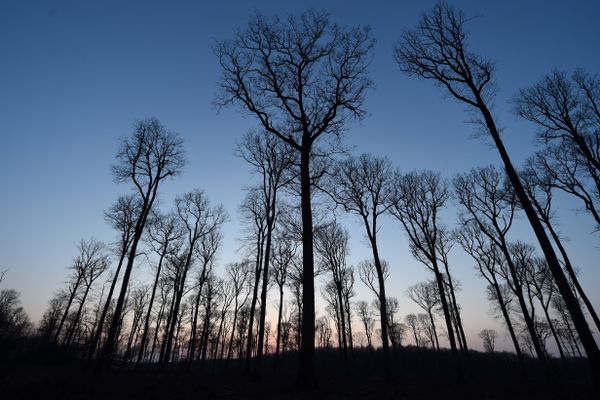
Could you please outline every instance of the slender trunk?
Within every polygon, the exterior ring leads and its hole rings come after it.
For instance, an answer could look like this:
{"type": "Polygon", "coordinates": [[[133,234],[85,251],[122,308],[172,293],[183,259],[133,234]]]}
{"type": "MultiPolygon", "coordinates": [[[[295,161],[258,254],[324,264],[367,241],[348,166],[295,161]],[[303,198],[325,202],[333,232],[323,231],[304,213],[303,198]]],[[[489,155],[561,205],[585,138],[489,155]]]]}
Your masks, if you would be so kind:
{"type": "Polygon", "coordinates": [[[433,316],[431,309],[428,309],[427,312],[429,316],[430,322],[432,326],[432,331],[435,342],[436,343],[432,343],[432,348],[434,344],[436,349],[439,353],[439,342],[436,328],[433,316]]]}
{"type": "Polygon", "coordinates": [[[129,245],[128,241],[124,239],[122,245],[121,251],[118,264],[105,302],[101,316],[98,323],[97,328],[93,336],[88,353],[88,360],[91,360],[93,357],[100,340],[103,331],[106,318],[109,309],[113,294],[124,260],[126,256],[129,245]]]}
{"type": "Polygon", "coordinates": [[[144,326],[142,336],[140,343],[140,348],[138,354],[136,365],[139,365],[144,355],[148,338],[148,330],[149,330],[151,314],[158,284],[162,267],[162,264],[167,250],[168,242],[164,247],[164,248],[160,255],[154,282],[152,290],[147,312],[145,318],[144,326]]]}
{"type": "Polygon", "coordinates": [[[87,297],[89,293],[91,286],[91,284],[87,286],[82,299],[81,300],[75,317],[72,325],[73,325],[69,332],[69,333],[64,343],[68,347],[71,343],[72,338],[75,330],[79,321],[84,304],[87,297]]]}
{"type": "Polygon", "coordinates": [[[450,295],[450,297],[456,320],[457,330],[457,336],[459,336],[462,343],[461,345],[464,351],[464,352],[468,354],[468,347],[460,313],[460,309],[456,300],[454,286],[452,282],[452,278],[449,271],[449,267],[447,263],[443,263],[445,268],[446,274],[448,278],[448,284],[450,295]]]}
{"type": "Polygon", "coordinates": [[[185,284],[187,273],[191,265],[192,257],[194,249],[194,240],[189,245],[188,254],[187,254],[185,263],[183,266],[182,274],[176,291],[174,291],[175,300],[173,310],[174,317],[168,330],[167,331],[166,346],[164,360],[168,364],[172,349],[173,337],[175,332],[181,301],[185,287],[185,284]]]}
{"type": "Polygon", "coordinates": [[[250,310],[246,351],[245,373],[249,375],[250,373],[250,366],[253,350],[253,340],[254,338],[253,333],[255,314],[255,310],[258,297],[258,288],[260,283],[262,268],[262,261],[264,248],[263,246],[265,237],[260,231],[257,240],[257,249],[255,273],[255,278],[251,303],[250,310]]]}
{"type": "Polygon", "coordinates": [[[461,361],[457,351],[450,312],[445,293],[445,286],[442,275],[439,271],[435,258],[433,258],[433,264],[436,280],[440,294],[440,298],[442,305],[442,310],[443,310],[446,323],[446,327],[448,332],[448,337],[450,344],[452,354],[455,364],[457,372],[457,377],[460,382],[464,381],[464,378],[461,361]]]}
{"type": "Polygon", "coordinates": [[[283,284],[279,288],[279,304],[277,322],[276,345],[275,359],[274,360],[273,369],[276,370],[278,362],[280,352],[281,330],[282,317],[283,301],[283,284]]]}
{"type": "Polygon", "coordinates": [[[77,290],[79,287],[81,280],[82,279],[78,279],[75,284],[71,293],[62,317],[59,324],[56,332],[54,338],[54,342],[58,344],[58,338],[59,336],[65,321],[68,315],[68,312],[73,301],[77,290]]]}
{"type": "Polygon", "coordinates": [[[107,366],[110,364],[117,342],[117,338],[119,323],[125,302],[125,299],[132,270],[137,253],[137,247],[143,233],[147,219],[157,193],[158,185],[156,185],[152,192],[152,196],[144,198],[144,202],[138,219],[135,228],[133,237],[129,251],[129,254],[118,299],[115,308],[114,313],[103,349],[97,366],[100,368],[105,365],[107,366]]]}
{"type": "Polygon", "coordinates": [[[271,251],[272,235],[275,221],[276,211],[276,193],[273,193],[272,200],[270,206],[270,215],[268,215],[266,241],[264,255],[262,277],[263,275],[261,294],[261,300],[259,318],[258,338],[257,351],[255,363],[255,378],[260,379],[261,374],[264,338],[265,329],[266,309],[269,272],[270,255],[271,251]]]}
{"type": "Polygon", "coordinates": [[[505,320],[508,331],[512,341],[520,364],[524,366],[524,360],[517,337],[514,330],[507,308],[498,283],[494,275],[493,280],[493,285],[502,314],[505,320]]]}
{"type": "MultiPolygon", "coordinates": [[[[380,320],[381,324],[381,334],[384,364],[384,375],[386,380],[392,380],[392,374],[391,359],[389,345],[389,338],[387,318],[387,299],[385,289],[384,273],[380,258],[379,256],[377,244],[375,236],[371,234],[367,227],[368,234],[371,240],[370,241],[374,259],[374,261],[378,277],[379,295],[380,320]]],[[[375,227],[373,227],[373,232],[376,232],[375,227]]]]}

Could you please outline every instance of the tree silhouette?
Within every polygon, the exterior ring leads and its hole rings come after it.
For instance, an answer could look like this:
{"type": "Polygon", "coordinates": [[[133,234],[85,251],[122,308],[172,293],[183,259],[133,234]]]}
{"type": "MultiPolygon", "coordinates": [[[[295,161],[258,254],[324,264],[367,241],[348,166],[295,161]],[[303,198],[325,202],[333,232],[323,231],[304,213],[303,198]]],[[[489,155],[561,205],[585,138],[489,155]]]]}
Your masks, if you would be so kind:
{"type": "Polygon", "coordinates": [[[117,340],[117,336],[129,282],[135,259],[138,254],[137,248],[145,228],[148,217],[153,207],[158,194],[158,190],[161,182],[180,173],[185,163],[183,155],[182,140],[176,135],[170,132],[155,118],[149,118],[138,122],[131,137],[124,138],[116,157],[118,163],[113,166],[113,174],[116,181],[120,183],[131,183],[140,205],[139,211],[134,217],[135,225],[128,252],[127,262],[119,294],[102,353],[98,366],[110,362],[117,340]]]}
{"type": "MultiPolygon", "coordinates": [[[[448,337],[456,368],[457,375],[459,380],[464,380],[462,365],[457,351],[451,306],[448,302],[447,285],[440,267],[440,263],[447,268],[447,235],[444,227],[439,220],[439,214],[449,197],[447,183],[441,178],[440,174],[428,171],[410,173],[405,175],[397,175],[395,184],[396,192],[390,203],[390,213],[400,221],[408,236],[410,249],[414,257],[434,273],[434,278],[437,284],[440,302],[446,323],[448,337]]],[[[448,280],[452,279],[448,274],[448,280]]],[[[460,335],[459,330],[455,332],[460,335]]]]}
{"type": "Polygon", "coordinates": [[[389,160],[372,156],[368,154],[363,154],[358,157],[350,157],[337,163],[334,168],[325,189],[332,199],[346,211],[358,215],[365,229],[366,235],[373,254],[373,264],[378,286],[374,291],[379,298],[380,311],[381,331],[384,359],[384,372],[387,379],[391,379],[391,364],[389,350],[389,342],[388,327],[386,323],[387,310],[385,286],[385,271],[379,252],[377,238],[379,217],[387,212],[391,205],[391,197],[393,193],[393,169],[389,160]]]}
{"type": "Polygon", "coordinates": [[[311,152],[316,142],[323,137],[339,137],[349,119],[364,116],[363,104],[365,92],[372,84],[366,74],[373,42],[368,28],[345,29],[331,22],[328,15],[321,12],[309,11],[299,16],[290,16],[285,20],[257,15],[250,21],[246,29],[238,32],[234,39],[219,42],[214,49],[222,68],[221,90],[216,102],[220,105],[239,104],[243,109],[256,117],[266,132],[274,135],[299,153],[303,244],[303,325],[299,380],[302,384],[309,385],[314,381],[314,323],[315,319],[314,288],[313,224],[311,202],[311,152]]]}

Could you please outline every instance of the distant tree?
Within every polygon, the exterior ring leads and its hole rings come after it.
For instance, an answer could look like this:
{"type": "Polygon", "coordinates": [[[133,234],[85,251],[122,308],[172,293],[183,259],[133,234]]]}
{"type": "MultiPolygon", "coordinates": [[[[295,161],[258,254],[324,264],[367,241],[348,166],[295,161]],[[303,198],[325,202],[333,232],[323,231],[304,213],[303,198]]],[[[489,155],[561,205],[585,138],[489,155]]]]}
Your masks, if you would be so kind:
{"type": "Polygon", "coordinates": [[[110,261],[107,253],[105,244],[93,238],[88,241],[81,240],[78,245],[79,254],[74,261],[74,268],[81,272],[83,278],[79,302],[79,306],[72,321],[71,326],[65,338],[64,342],[67,346],[71,343],[74,334],[78,327],[84,306],[94,282],[107,270],[110,265],[110,261]]]}
{"type": "Polygon", "coordinates": [[[422,331],[419,319],[418,319],[417,315],[411,313],[405,316],[405,320],[413,336],[414,341],[417,348],[420,348],[422,344],[422,331]]]}
{"type": "Polygon", "coordinates": [[[249,284],[251,273],[251,264],[249,260],[236,263],[228,264],[226,267],[226,277],[232,282],[234,293],[233,319],[232,323],[227,355],[228,360],[232,357],[232,353],[234,344],[234,336],[238,327],[243,324],[237,322],[240,311],[246,306],[250,291],[246,289],[250,288],[249,284]]]}
{"type": "Polygon", "coordinates": [[[374,319],[373,314],[369,305],[366,301],[358,301],[355,306],[357,315],[362,324],[364,329],[367,342],[367,346],[369,349],[373,349],[372,342],[372,336],[375,323],[374,319]]]}
{"type": "Polygon", "coordinates": [[[164,180],[177,175],[181,172],[185,163],[183,151],[183,142],[178,136],[168,130],[154,117],[137,122],[132,137],[122,139],[121,145],[116,157],[118,163],[113,166],[113,175],[118,183],[132,183],[137,198],[140,203],[139,210],[134,217],[134,229],[128,251],[127,263],[121,284],[121,287],[100,360],[99,366],[110,361],[117,342],[117,337],[128,287],[135,260],[138,253],[137,248],[146,226],[147,219],[157,199],[159,186],[164,180]]]}
{"type": "Polygon", "coordinates": [[[495,348],[495,343],[497,336],[497,332],[493,329],[482,329],[478,335],[481,340],[482,338],[484,350],[488,352],[493,353],[495,348]]]}
{"type": "Polygon", "coordinates": [[[266,132],[271,133],[300,154],[300,169],[303,251],[304,322],[299,374],[299,381],[309,385],[314,379],[314,323],[315,319],[314,296],[314,281],[313,234],[311,200],[311,153],[316,142],[322,137],[338,138],[351,118],[361,118],[364,114],[363,105],[365,92],[373,84],[367,76],[367,70],[374,41],[368,28],[345,29],[331,22],[327,13],[310,11],[298,16],[291,16],[286,20],[256,15],[250,22],[247,29],[239,31],[234,39],[219,42],[214,50],[222,67],[221,92],[217,101],[218,105],[240,104],[242,108],[256,117],[266,132]]]}
{"type": "Polygon", "coordinates": [[[364,227],[373,256],[373,265],[377,280],[377,290],[373,291],[378,295],[379,301],[383,351],[384,363],[384,372],[387,379],[391,379],[391,364],[389,350],[388,328],[386,324],[387,309],[386,311],[385,273],[378,247],[377,236],[379,229],[379,217],[387,212],[390,207],[393,190],[393,169],[390,161],[384,158],[378,158],[368,154],[363,154],[358,157],[350,157],[339,162],[335,167],[328,182],[326,190],[334,201],[346,211],[358,215],[364,227]]]}
{"type": "Polygon", "coordinates": [[[407,293],[408,297],[426,312],[426,314],[429,319],[427,326],[430,332],[432,346],[439,350],[439,343],[433,311],[438,307],[440,303],[439,294],[436,281],[427,281],[425,282],[420,282],[408,288],[407,293]]]}
{"type": "MultiPolygon", "coordinates": [[[[29,319],[21,304],[20,293],[13,289],[2,289],[0,292],[0,343],[27,335],[32,327],[29,319]]],[[[9,349],[3,347],[3,352],[9,349]]]]}
{"type": "Polygon", "coordinates": [[[463,13],[444,3],[438,3],[423,16],[415,29],[405,31],[395,50],[395,59],[404,73],[432,80],[445,89],[455,98],[471,110],[482,131],[491,138],[501,157],[508,179],[523,210],[534,232],[548,264],[558,288],[573,319],[575,326],[590,360],[593,373],[596,379],[600,379],[600,350],[593,337],[580,306],[572,291],[550,241],[525,191],[502,140],[499,129],[490,109],[494,96],[493,63],[468,50],[467,35],[465,26],[468,20],[463,13]]]}

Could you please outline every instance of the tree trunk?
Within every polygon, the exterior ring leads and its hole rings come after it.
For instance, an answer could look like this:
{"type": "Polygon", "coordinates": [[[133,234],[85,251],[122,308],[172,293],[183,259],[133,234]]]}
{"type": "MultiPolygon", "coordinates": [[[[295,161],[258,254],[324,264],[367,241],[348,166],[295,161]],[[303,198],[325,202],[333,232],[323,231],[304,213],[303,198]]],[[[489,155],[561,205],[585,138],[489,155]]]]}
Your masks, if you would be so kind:
{"type": "Polygon", "coordinates": [[[310,140],[305,138],[302,144],[300,166],[302,230],[303,264],[302,301],[303,306],[301,311],[302,317],[300,356],[300,362],[298,374],[298,380],[299,384],[305,387],[313,386],[315,382],[314,360],[315,342],[315,332],[314,328],[315,322],[314,275],[313,232],[313,228],[311,198],[310,155],[312,142],[303,143],[310,140]]]}

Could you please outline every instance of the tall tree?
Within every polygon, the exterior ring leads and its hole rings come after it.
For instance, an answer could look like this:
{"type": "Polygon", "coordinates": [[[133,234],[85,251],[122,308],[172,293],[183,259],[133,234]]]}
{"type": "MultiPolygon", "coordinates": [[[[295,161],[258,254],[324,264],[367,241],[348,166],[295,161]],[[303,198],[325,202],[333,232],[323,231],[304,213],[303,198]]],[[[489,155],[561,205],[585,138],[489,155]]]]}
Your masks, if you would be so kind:
{"type": "Polygon", "coordinates": [[[410,249],[415,258],[433,272],[438,289],[440,302],[445,319],[449,341],[459,381],[464,379],[461,360],[457,352],[455,330],[453,326],[452,303],[448,305],[448,290],[440,264],[447,266],[447,261],[445,257],[445,229],[439,218],[439,214],[449,197],[449,193],[446,181],[437,173],[429,171],[407,173],[403,175],[397,174],[395,185],[396,192],[391,202],[390,212],[403,226],[408,236],[410,249]]]}
{"type": "Polygon", "coordinates": [[[264,251],[262,259],[262,286],[261,291],[257,350],[255,362],[255,378],[260,378],[263,352],[266,313],[267,293],[269,278],[269,268],[271,260],[273,234],[279,211],[278,206],[281,189],[295,178],[290,169],[297,164],[295,151],[272,135],[260,133],[250,133],[244,137],[243,141],[239,144],[239,153],[255,170],[262,182],[259,186],[266,224],[264,251]]]}
{"type": "Polygon", "coordinates": [[[299,16],[291,15],[285,20],[257,15],[250,21],[247,28],[238,32],[234,39],[219,42],[215,50],[222,68],[221,93],[217,101],[218,105],[240,104],[243,109],[256,117],[265,131],[274,135],[299,153],[303,244],[303,336],[300,360],[299,381],[308,386],[314,381],[314,323],[315,319],[314,286],[313,223],[311,201],[311,156],[314,144],[323,137],[335,138],[340,136],[349,119],[362,117],[365,113],[363,107],[365,91],[373,84],[367,76],[367,70],[374,41],[368,28],[360,27],[347,29],[332,23],[326,13],[311,10],[299,16]]]}
{"type": "Polygon", "coordinates": [[[432,80],[444,88],[454,97],[474,112],[483,129],[491,138],[499,153],[510,182],[533,230],[546,259],[558,288],[573,319],[576,328],[589,359],[594,378],[600,380],[600,350],[593,336],[578,302],[563,271],[557,256],[515,169],[503,142],[490,106],[494,96],[493,63],[469,51],[465,26],[468,20],[463,13],[444,3],[439,3],[424,15],[415,29],[405,31],[395,50],[395,56],[401,70],[408,74],[432,80]]]}
{"type": "Polygon", "coordinates": [[[363,154],[358,157],[350,157],[336,164],[327,183],[325,190],[337,204],[341,206],[345,211],[353,213],[359,216],[364,227],[373,256],[373,263],[377,277],[378,287],[376,291],[380,308],[380,315],[384,361],[384,373],[387,379],[391,379],[391,364],[389,346],[388,328],[386,322],[387,309],[385,286],[385,272],[379,251],[377,237],[379,229],[379,217],[386,213],[392,204],[394,171],[389,159],[375,157],[369,154],[363,154]]]}
{"type": "Polygon", "coordinates": [[[183,141],[175,134],[169,131],[155,118],[149,118],[136,123],[132,136],[122,139],[121,145],[116,157],[118,163],[113,166],[113,174],[116,182],[133,184],[134,192],[140,204],[139,212],[134,217],[135,223],[127,260],[120,291],[100,360],[99,366],[110,361],[117,341],[117,336],[123,311],[125,299],[135,259],[138,253],[137,248],[145,228],[147,220],[158,196],[158,190],[162,181],[180,174],[185,164],[183,150],[183,141]]]}

